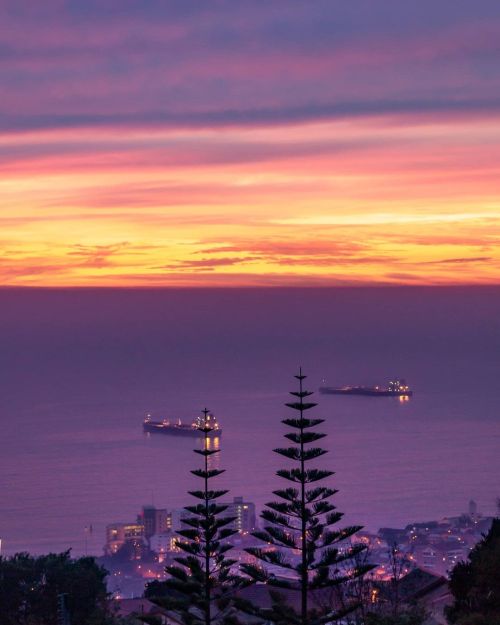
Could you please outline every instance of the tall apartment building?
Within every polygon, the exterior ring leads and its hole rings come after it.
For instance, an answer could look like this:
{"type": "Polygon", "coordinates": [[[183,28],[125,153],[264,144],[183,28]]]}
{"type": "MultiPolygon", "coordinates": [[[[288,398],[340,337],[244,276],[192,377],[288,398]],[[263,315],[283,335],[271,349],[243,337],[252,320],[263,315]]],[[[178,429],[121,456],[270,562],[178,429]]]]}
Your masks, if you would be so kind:
{"type": "Polygon", "coordinates": [[[169,524],[167,528],[173,530],[174,532],[187,527],[183,522],[183,519],[192,515],[184,509],[180,508],[181,509],[172,509],[169,514],[169,518],[168,522],[169,524]]]}
{"type": "Polygon", "coordinates": [[[237,517],[230,527],[237,530],[241,534],[251,533],[256,527],[256,521],[255,504],[251,502],[247,502],[243,500],[243,497],[234,497],[232,503],[224,504],[228,506],[227,510],[223,513],[223,516],[237,517]]]}
{"type": "Polygon", "coordinates": [[[166,509],[158,509],[153,506],[143,506],[142,512],[139,516],[139,522],[144,525],[144,537],[149,540],[153,535],[166,532],[171,526],[171,516],[166,509]]]}

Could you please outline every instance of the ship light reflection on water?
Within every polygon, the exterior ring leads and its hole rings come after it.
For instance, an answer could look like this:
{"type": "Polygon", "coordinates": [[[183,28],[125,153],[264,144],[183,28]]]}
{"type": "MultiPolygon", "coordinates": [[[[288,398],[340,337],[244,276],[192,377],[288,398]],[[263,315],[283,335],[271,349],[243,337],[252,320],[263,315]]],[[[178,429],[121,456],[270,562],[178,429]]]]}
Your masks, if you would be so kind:
{"type": "Polygon", "coordinates": [[[206,443],[206,449],[211,450],[219,450],[220,446],[220,437],[216,436],[212,438],[208,437],[205,439],[206,443]]]}
{"type": "Polygon", "coordinates": [[[410,399],[411,398],[407,395],[400,395],[399,398],[400,403],[404,403],[409,401],[410,399]]]}
{"type": "MultiPolygon", "coordinates": [[[[205,449],[212,451],[220,451],[220,438],[216,436],[212,438],[208,437],[205,440],[205,449]]],[[[208,459],[208,466],[209,470],[218,469],[220,468],[220,453],[216,453],[210,455],[208,459]]]]}

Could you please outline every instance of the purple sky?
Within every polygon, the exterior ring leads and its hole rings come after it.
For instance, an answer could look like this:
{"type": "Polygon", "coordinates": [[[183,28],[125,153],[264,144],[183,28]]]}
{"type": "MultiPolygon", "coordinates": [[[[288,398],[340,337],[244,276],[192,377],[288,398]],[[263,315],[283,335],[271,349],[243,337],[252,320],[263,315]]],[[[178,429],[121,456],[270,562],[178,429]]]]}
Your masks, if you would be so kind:
{"type": "Polygon", "coordinates": [[[495,0],[464,1],[460,0],[410,3],[393,0],[343,2],[328,0],[314,2],[196,1],[76,1],[20,2],[4,0],[1,11],[1,80],[4,85],[1,107],[1,125],[4,130],[102,125],[142,125],[209,126],[278,123],[374,113],[427,113],[446,115],[498,111],[500,103],[498,62],[500,49],[500,8],[495,0]]]}

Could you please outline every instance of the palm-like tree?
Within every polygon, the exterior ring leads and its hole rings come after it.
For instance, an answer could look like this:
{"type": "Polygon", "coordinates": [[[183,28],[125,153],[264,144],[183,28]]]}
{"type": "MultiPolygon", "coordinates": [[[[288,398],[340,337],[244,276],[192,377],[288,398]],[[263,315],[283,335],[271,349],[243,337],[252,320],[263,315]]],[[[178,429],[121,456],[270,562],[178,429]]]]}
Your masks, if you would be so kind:
{"type": "Polygon", "coordinates": [[[332,471],[308,467],[311,461],[327,453],[325,449],[312,445],[326,435],[313,430],[325,420],[308,418],[304,414],[317,405],[307,399],[313,394],[303,388],[304,377],[301,368],[295,378],[299,381],[298,390],[291,392],[294,400],[285,405],[297,413],[293,417],[285,419],[281,422],[293,430],[283,435],[294,445],[273,450],[296,464],[293,468],[278,470],[277,475],[293,485],[273,492],[279,500],[267,503],[261,517],[266,523],[262,530],[253,534],[272,548],[248,548],[248,552],[263,562],[289,571],[295,580],[289,580],[268,575],[265,569],[254,565],[245,565],[242,570],[253,579],[266,582],[271,586],[298,590],[300,594],[300,611],[286,604],[286,598],[276,593],[271,593],[275,601],[271,618],[276,622],[303,625],[331,622],[356,608],[356,600],[345,602],[345,597],[349,595],[349,584],[373,568],[367,564],[363,564],[357,556],[367,548],[363,545],[353,545],[349,539],[362,528],[358,525],[338,529],[334,528],[343,515],[330,500],[337,490],[317,483],[333,475],[332,471]],[[342,593],[343,602],[335,602],[336,593],[342,593]],[[315,597],[315,607],[311,609],[310,598],[315,597]],[[298,562],[294,554],[299,554],[298,562]]]}
{"type": "Polygon", "coordinates": [[[214,490],[210,488],[210,481],[224,472],[222,469],[210,468],[208,459],[221,451],[210,447],[210,433],[214,430],[213,419],[209,411],[205,408],[199,428],[204,438],[204,445],[202,449],[194,449],[195,453],[203,457],[203,468],[190,471],[202,480],[203,486],[201,490],[190,491],[190,495],[197,500],[196,504],[184,508],[191,515],[183,519],[183,523],[188,527],[177,532],[181,538],[177,543],[178,548],[185,553],[175,559],[176,564],[165,567],[170,577],[162,584],[155,584],[153,589],[161,591],[162,596],[152,597],[153,602],[178,613],[184,625],[210,625],[214,623],[227,625],[237,623],[235,612],[230,605],[233,593],[248,582],[239,576],[230,572],[236,561],[225,556],[232,547],[226,540],[238,531],[230,527],[236,517],[222,516],[228,505],[218,504],[217,500],[227,494],[228,490],[214,490]]]}

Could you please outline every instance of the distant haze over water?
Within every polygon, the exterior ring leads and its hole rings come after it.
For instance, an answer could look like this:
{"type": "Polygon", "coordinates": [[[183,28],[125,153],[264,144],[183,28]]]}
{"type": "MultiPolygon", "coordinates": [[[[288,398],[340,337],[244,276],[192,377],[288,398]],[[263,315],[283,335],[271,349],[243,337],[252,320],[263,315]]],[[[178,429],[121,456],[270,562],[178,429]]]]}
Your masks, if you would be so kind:
{"type": "Polygon", "coordinates": [[[295,388],[294,376],[300,364],[308,376],[305,386],[314,391],[322,384],[385,384],[393,376],[404,376],[416,394],[407,404],[392,398],[339,397],[316,394],[315,416],[324,418],[325,445],[330,451],[319,463],[336,471],[331,483],[340,490],[335,500],[348,523],[359,523],[372,530],[461,513],[473,497],[483,513],[493,513],[500,483],[500,288],[431,288],[322,289],[132,290],[0,290],[1,437],[0,442],[0,534],[4,554],[24,550],[40,553],[73,547],[75,553],[101,553],[106,523],[133,520],[144,503],[170,508],[190,502],[186,491],[194,485],[189,470],[197,465],[194,440],[142,435],[144,414],[189,420],[206,406],[218,416],[223,428],[220,485],[263,506],[280,481],[272,475],[285,462],[271,450],[285,443],[280,419],[287,415],[288,391],[295,388]],[[85,548],[84,527],[94,526],[85,548]]]}

